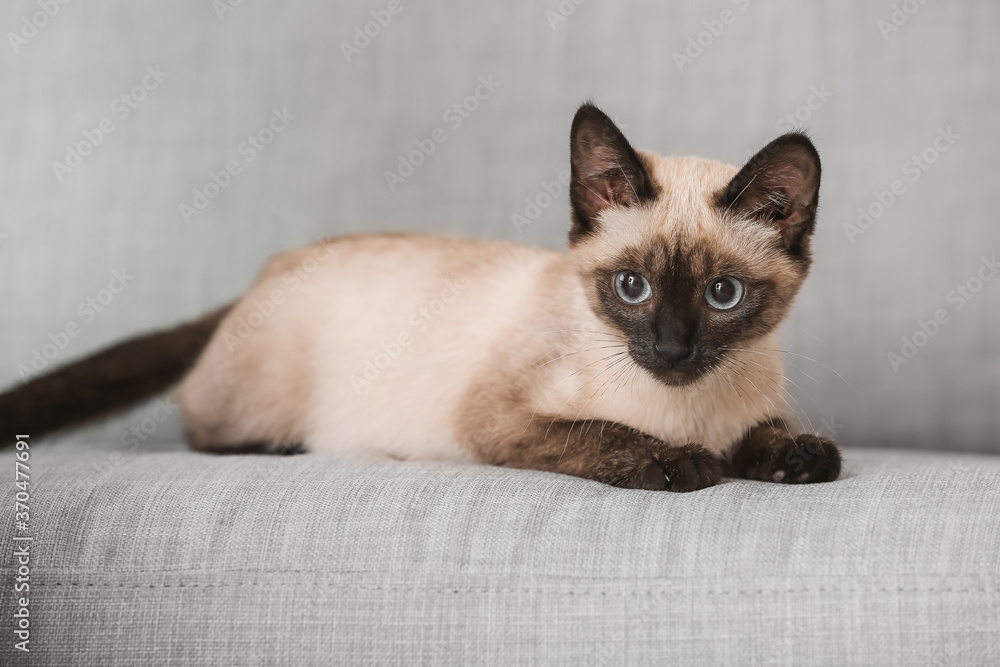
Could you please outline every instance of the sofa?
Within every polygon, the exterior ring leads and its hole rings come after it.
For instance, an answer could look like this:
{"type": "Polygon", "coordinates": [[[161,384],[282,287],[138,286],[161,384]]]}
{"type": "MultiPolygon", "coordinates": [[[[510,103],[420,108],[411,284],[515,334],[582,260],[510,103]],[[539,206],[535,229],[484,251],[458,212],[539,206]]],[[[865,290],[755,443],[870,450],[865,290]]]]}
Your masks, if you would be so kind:
{"type": "MultiPolygon", "coordinates": [[[[0,663],[42,665],[831,665],[1000,665],[1000,457],[847,449],[843,478],[827,485],[785,485],[735,480],[689,494],[625,490],[559,474],[468,465],[343,460],[315,455],[226,457],[194,453],[177,444],[145,445],[136,451],[71,438],[30,448],[30,527],[14,532],[14,502],[3,502],[1,544],[4,609],[15,609],[13,535],[30,535],[30,654],[14,650],[9,632],[0,648],[0,663]]],[[[4,498],[16,492],[8,475],[4,498]]]]}
{"type": "Polygon", "coordinates": [[[223,458],[186,451],[178,418],[148,405],[118,421],[31,444],[27,490],[17,487],[12,434],[0,433],[3,501],[0,505],[0,665],[928,665],[1000,665],[1000,282],[980,273],[1000,249],[995,183],[1000,154],[1000,13],[996,1],[870,3],[518,0],[494,3],[177,0],[165,2],[27,0],[2,4],[0,176],[0,389],[138,333],[197,317],[242,292],[269,255],[331,235],[389,231],[419,231],[564,248],[569,227],[567,141],[573,112],[587,98],[609,112],[636,148],[740,163],[780,133],[803,128],[822,152],[823,180],[812,271],[782,333],[795,426],[835,435],[847,454],[844,475],[832,484],[793,486],[737,481],[685,495],[622,490],[555,474],[481,467],[335,460],[315,456],[223,458]],[[260,150],[246,148],[279,114],[289,122],[260,150]],[[17,493],[27,493],[30,519],[18,528],[17,493]],[[473,97],[482,77],[498,84],[487,100],[473,97]],[[22,621],[28,625],[29,654],[14,648],[22,621]]]}

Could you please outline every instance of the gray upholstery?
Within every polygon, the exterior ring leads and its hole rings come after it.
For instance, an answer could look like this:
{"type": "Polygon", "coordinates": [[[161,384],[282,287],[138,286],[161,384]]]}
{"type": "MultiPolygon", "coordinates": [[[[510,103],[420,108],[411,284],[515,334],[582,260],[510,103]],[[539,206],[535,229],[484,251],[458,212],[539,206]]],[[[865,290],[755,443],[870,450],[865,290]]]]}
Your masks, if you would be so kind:
{"type": "MultiPolygon", "coordinates": [[[[152,422],[148,406],[102,427],[31,448],[32,654],[14,655],[6,610],[0,663],[51,665],[567,664],[578,665],[1000,665],[1000,459],[860,449],[866,447],[945,449],[1000,453],[1000,280],[988,280],[959,308],[951,290],[972,280],[1000,247],[995,184],[1000,153],[1000,4],[992,0],[806,3],[783,0],[697,2],[409,2],[349,63],[340,47],[390,2],[196,0],[69,2],[23,46],[9,42],[40,4],[24,0],[0,5],[0,204],[0,386],[17,382],[19,365],[62,363],[132,333],[197,315],[239,294],[268,255],[330,234],[409,229],[563,247],[569,214],[565,191],[520,229],[511,221],[567,169],[569,124],[578,103],[592,96],[641,148],[738,162],[794,123],[808,129],[823,154],[824,176],[814,271],[785,330],[793,394],[803,422],[852,446],[841,482],[794,487],[737,481],[688,495],[624,491],[561,475],[466,466],[346,462],[317,458],[213,458],[179,449],[180,421],[152,422]],[[439,127],[448,138],[392,192],[384,177],[439,127]],[[106,119],[115,127],[68,175],[52,167],[106,119]],[[242,142],[267,127],[276,110],[295,116],[251,162],[242,142]],[[492,76],[491,93],[458,126],[444,114],[492,76]],[[896,371],[887,358],[923,327],[935,333],[896,371]],[[859,236],[844,227],[891,195],[896,200],[859,236]],[[181,215],[214,176],[223,185],[197,216],[181,215]],[[933,149],[947,146],[915,181],[911,156],[933,149]],[[149,424],[136,453],[123,453],[131,425],[149,424]],[[674,57],[698,39],[709,44],[679,70],[674,57]],[[883,36],[896,5],[920,8],[883,36]],[[125,119],[120,98],[145,82],[125,119]],[[907,191],[889,195],[897,178],[907,191]]],[[[0,530],[1,606],[13,610],[13,462],[6,451],[0,530]]]]}
{"type": "MultiPolygon", "coordinates": [[[[740,481],[689,494],[629,491],[557,474],[471,466],[343,462],[316,456],[219,458],[179,450],[135,453],[69,442],[32,448],[32,654],[34,665],[308,665],[313,664],[544,665],[1000,665],[1000,461],[994,458],[851,450],[842,481],[820,485],[790,486],[740,481]]],[[[3,609],[12,609],[11,563],[3,558],[3,609]]],[[[9,664],[13,651],[8,635],[0,645],[0,663],[9,664]]],[[[4,502],[0,526],[12,526],[12,502],[4,502]]],[[[0,553],[12,553],[11,531],[2,531],[0,553]]],[[[2,497],[14,496],[7,476],[2,497]]]]}
{"type": "MultiPolygon", "coordinates": [[[[324,235],[385,229],[431,231],[563,247],[569,219],[564,193],[519,233],[510,220],[567,167],[567,135],[573,111],[589,95],[620,120],[636,147],[738,162],[790,125],[784,116],[797,113],[823,153],[824,173],[815,270],[786,329],[787,349],[817,361],[789,356],[796,400],[812,421],[850,444],[1000,451],[1000,308],[995,308],[1000,281],[991,280],[960,310],[946,299],[950,289],[975,277],[982,258],[1000,252],[994,184],[1000,159],[999,5],[994,1],[895,3],[920,9],[884,38],[878,22],[892,20],[893,2],[804,3],[787,0],[585,2],[563,21],[552,19],[558,0],[402,2],[402,12],[348,63],[340,47],[389,2],[244,2],[220,18],[208,0],[70,2],[16,54],[6,36],[39,6],[26,0],[0,5],[5,40],[0,52],[0,203],[0,385],[17,381],[17,370],[71,321],[82,329],[56,358],[60,362],[134,332],[202,313],[242,291],[266,256],[324,235]],[[188,225],[177,210],[231,160],[241,161],[243,171],[188,225]],[[393,193],[383,174],[440,126],[448,139],[393,193]],[[941,308],[951,318],[909,363],[894,373],[886,358],[941,308]],[[60,183],[51,165],[108,117],[116,129],[60,183]],[[899,178],[908,190],[853,244],[843,229],[899,178]],[[247,136],[265,127],[275,106],[297,116],[250,164],[237,150],[247,136]],[[903,163],[932,146],[939,129],[950,128],[961,137],[914,183],[903,163]],[[122,121],[111,106],[157,65],[170,74],[122,121]],[[90,322],[77,311],[123,268],[136,279],[90,322]],[[465,100],[490,73],[501,86],[456,128],[442,116],[450,106],[465,100]],[[734,20],[681,72],[673,58],[717,20],[724,9],[734,20]]],[[[176,425],[155,434],[165,442],[180,437],[176,425]]]]}

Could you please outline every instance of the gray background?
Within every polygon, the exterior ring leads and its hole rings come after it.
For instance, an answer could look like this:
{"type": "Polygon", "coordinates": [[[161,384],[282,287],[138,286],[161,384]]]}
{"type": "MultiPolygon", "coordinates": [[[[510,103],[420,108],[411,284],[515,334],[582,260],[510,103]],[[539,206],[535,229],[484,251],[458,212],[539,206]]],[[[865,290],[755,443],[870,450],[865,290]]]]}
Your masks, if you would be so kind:
{"type": "MultiPolygon", "coordinates": [[[[996,199],[1000,93],[1000,5],[992,1],[926,4],[886,38],[877,24],[893,14],[890,2],[811,3],[719,0],[704,3],[586,2],[553,27],[546,15],[558,2],[402,2],[403,10],[348,64],[339,46],[388,3],[258,2],[247,0],[220,19],[210,1],[69,3],[15,54],[8,37],[39,5],[19,0],[0,8],[0,150],[0,384],[9,385],[53,333],[76,321],[82,329],[56,360],[65,361],[133,333],[192,317],[239,294],[268,255],[334,233],[411,229],[564,248],[569,213],[565,193],[519,234],[510,219],[566,167],[568,126],[578,103],[590,97],[620,122],[635,146],[669,154],[693,154],[738,163],[777,134],[780,120],[807,102],[811,88],[826,88],[833,96],[795,122],[811,133],[825,160],[815,270],[784,331],[789,358],[804,419],[848,444],[1000,451],[1000,280],[991,281],[958,312],[945,296],[974,275],[983,257],[1000,252],[996,199]],[[275,106],[297,117],[201,214],[185,225],[177,209],[229,159],[240,159],[238,144],[265,126],[275,106]],[[439,126],[449,139],[392,194],[382,174],[439,126]],[[60,184],[50,166],[104,118],[112,118],[116,129],[60,184]],[[912,360],[894,373],[886,357],[941,307],[952,317],[912,360]],[[843,227],[897,178],[908,188],[870,229],[850,243],[843,227]],[[478,77],[492,75],[502,86],[454,131],[444,120],[444,110],[474,92],[478,77]],[[158,65],[170,75],[123,121],[112,112],[111,103],[141,82],[146,67],[158,65]],[[915,183],[903,171],[903,162],[931,146],[940,127],[961,136],[915,183]],[[97,294],[121,268],[136,277],[91,323],[77,313],[78,303],[97,294]],[[680,72],[672,56],[728,8],[735,19],[680,72]]],[[[90,434],[116,438],[127,424],[149,414],[147,407],[90,434]]],[[[178,438],[175,421],[154,433],[156,441],[178,438]]]]}

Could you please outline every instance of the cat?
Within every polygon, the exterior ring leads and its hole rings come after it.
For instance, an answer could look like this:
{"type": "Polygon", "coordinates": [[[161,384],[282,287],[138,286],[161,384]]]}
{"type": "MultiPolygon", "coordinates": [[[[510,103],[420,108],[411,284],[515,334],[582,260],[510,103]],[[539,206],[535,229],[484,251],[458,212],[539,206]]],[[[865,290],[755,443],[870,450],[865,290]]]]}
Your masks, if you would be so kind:
{"type": "Polygon", "coordinates": [[[620,487],[677,491],[702,490],[729,476],[790,484],[837,480],[842,460],[836,444],[818,434],[793,432],[787,421],[783,371],[776,334],[809,270],[821,174],[820,157],[809,138],[793,131],[772,141],[740,168],[694,157],[665,157],[634,150],[615,123],[592,103],[583,104],[572,121],[569,248],[567,255],[513,244],[400,234],[339,237],[271,257],[246,294],[195,322],[128,341],[0,396],[1,432],[40,435],[118,411],[173,386],[194,450],[219,453],[289,453],[301,451],[424,460],[468,462],[565,473],[620,487]]]}

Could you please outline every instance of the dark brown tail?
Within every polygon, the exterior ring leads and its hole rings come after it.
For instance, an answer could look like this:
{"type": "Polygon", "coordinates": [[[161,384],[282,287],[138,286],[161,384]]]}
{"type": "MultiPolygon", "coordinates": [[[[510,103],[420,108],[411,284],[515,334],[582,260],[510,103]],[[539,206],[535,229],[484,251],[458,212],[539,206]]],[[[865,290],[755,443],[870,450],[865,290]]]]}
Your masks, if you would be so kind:
{"type": "Polygon", "coordinates": [[[229,312],[233,304],[228,304],[198,319],[167,330],[137,337],[56,370],[0,395],[0,433],[6,441],[18,433],[38,438],[46,434],[106,417],[153,397],[178,382],[194,364],[224,316],[229,312]]]}

